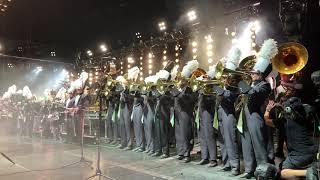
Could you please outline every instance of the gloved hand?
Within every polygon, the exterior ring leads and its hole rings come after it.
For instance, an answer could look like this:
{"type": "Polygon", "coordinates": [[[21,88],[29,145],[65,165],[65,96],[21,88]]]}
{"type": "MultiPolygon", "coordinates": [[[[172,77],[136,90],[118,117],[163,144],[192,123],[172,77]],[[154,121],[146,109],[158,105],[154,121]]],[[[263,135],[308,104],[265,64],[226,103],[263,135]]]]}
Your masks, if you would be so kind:
{"type": "Polygon", "coordinates": [[[223,95],[224,92],[223,88],[222,88],[218,86],[213,86],[214,91],[218,94],[216,95],[220,95],[219,96],[223,95]]]}
{"type": "Polygon", "coordinates": [[[250,84],[249,86],[245,81],[240,81],[238,84],[239,89],[242,94],[247,94],[251,88],[250,84]]]}

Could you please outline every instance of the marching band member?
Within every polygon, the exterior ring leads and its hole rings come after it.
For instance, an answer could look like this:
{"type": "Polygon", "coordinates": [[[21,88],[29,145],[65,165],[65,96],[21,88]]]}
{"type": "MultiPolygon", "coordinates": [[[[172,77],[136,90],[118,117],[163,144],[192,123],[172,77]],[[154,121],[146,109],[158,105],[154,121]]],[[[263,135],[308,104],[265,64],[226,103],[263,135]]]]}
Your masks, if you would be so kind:
{"type": "MultiPolygon", "coordinates": [[[[170,154],[169,152],[170,132],[171,125],[170,122],[170,110],[173,105],[173,100],[170,93],[170,87],[164,87],[162,94],[158,97],[156,108],[155,117],[155,146],[159,148],[157,151],[160,153],[154,155],[158,156],[162,154],[161,158],[168,158],[170,154]]],[[[171,60],[164,69],[159,71],[158,76],[160,81],[167,82],[170,77],[170,73],[173,68],[174,68],[174,64],[171,60]]]]}
{"type": "Polygon", "coordinates": [[[131,150],[133,145],[133,139],[131,131],[131,120],[132,106],[133,100],[130,94],[128,81],[129,80],[134,81],[136,80],[139,73],[139,69],[138,67],[134,67],[128,70],[128,79],[128,80],[122,82],[124,83],[123,84],[126,88],[121,92],[120,99],[120,128],[121,144],[119,148],[122,149],[127,150],[131,150]]]}
{"type": "MultiPolygon", "coordinates": [[[[222,171],[231,171],[232,175],[236,176],[240,174],[240,166],[239,149],[237,139],[237,132],[236,125],[237,121],[236,116],[236,111],[234,106],[234,102],[235,102],[239,94],[237,86],[238,82],[241,80],[241,76],[234,74],[232,74],[227,77],[225,84],[225,88],[223,89],[214,85],[214,88],[217,94],[217,99],[219,99],[218,108],[219,130],[222,136],[222,156],[223,166],[222,171]]],[[[226,64],[226,68],[235,71],[238,65],[240,59],[241,53],[240,49],[234,48],[229,51],[226,64]]]]}
{"type": "Polygon", "coordinates": [[[118,105],[117,100],[118,100],[120,96],[116,92],[116,86],[112,86],[114,87],[109,87],[111,88],[110,91],[107,92],[110,93],[106,95],[106,103],[108,106],[106,119],[105,132],[105,136],[107,139],[107,143],[114,143],[114,141],[117,141],[117,138],[115,138],[114,133],[117,133],[118,131],[115,132],[114,130],[114,126],[116,126],[115,122],[116,122],[115,118],[117,105],[118,105]]]}
{"type": "Polygon", "coordinates": [[[151,155],[155,153],[154,140],[154,132],[153,130],[154,126],[154,122],[155,110],[157,101],[158,92],[156,88],[156,82],[158,81],[158,77],[154,75],[146,78],[145,79],[145,83],[147,84],[151,84],[150,90],[148,90],[146,95],[142,96],[144,97],[144,101],[143,120],[144,128],[146,143],[146,148],[144,152],[148,154],[149,155],[151,155]]]}
{"type": "Polygon", "coordinates": [[[182,78],[181,87],[181,92],[177,89],[172,89],[172,93],[175,98],[174,106],[175,126],[176,148],[177,148],[178,160],[182,160],[186,163],[190,162],[191,160],[190,154],[193,148],[194,142],[194,135],[193,114],[195,103],[195,96],[192,90],[188,85],[187,78],[191,77],[193,71],[197,69],[199,65],[198,61],[194,60],[188,62],[186,66],[183,67],[181,74],[182,78]]]}
{"type": "Polygon", "coordinates": [[[243,128],[243,132],[241,135],[243,154],[245,166],[245,172],[242,177],[249,179],[254,176],[254,172],[257,165],[268,162],[267,141],[267,135],[265,123],[263,117],[264,112],[265,108],[265,102],[269,96],[271,89],[270,84],[263,80],[268,74],[267,70],[270,64],[270,60],[276,55],[278,51],[277,44],[273,39],[269,39],[264,42],[259,52],[257,57],[257,61],[251,73],[252,82],[251,86],[247,85],[244,81],[239,81],[239,88],[242,94],[247,94],[247,100],[244,104],[243,119],[244,117],[243,128]]]}
{"type": "MultiPolygon", "coordinates": [[[[201,152],[201,161],[197,164],[202,165],[207,164],[209,163],[208,167],[213,167],[217,166],[217,140],[216,131],[213,126],[214,119],[214,115],[216,110],[216,100],[215,95],[211,94],[204,94],[204,90],[200,90],[199,93],[198,103],[199,117],[200,124],[199,125],[199,136],[201,152]]],[[[203,80],[207,80],[215,78],[214,77],[215,66],[211,66],[213,67],[209,67],[209,71],[206,73],[208,74],[203,77],[203,80]]],[[[208,86],[212,88],[212,85],[208,86]]]]}
{"type": "MultiPolygon", "coordinates": [[[[133,107],[132,112],[131,119],[133,123],[133,127],[135,136],[136,144],[136,148],[133,150],[139,152],[143,152],[145,149],[145,142],[143,128],[143,124],[141,120],[143,115],[144,98],[141,95],[141,89],[138,88],[140,87],[134,87],[137,89],[132,89],[133,101],[133,107]]],[[[137,69],[136,67],[136,73],[140,72],[139,71],[138,67],[137,69]]],[[[135,79],[138,77],[134,78],[135,79]]]]}

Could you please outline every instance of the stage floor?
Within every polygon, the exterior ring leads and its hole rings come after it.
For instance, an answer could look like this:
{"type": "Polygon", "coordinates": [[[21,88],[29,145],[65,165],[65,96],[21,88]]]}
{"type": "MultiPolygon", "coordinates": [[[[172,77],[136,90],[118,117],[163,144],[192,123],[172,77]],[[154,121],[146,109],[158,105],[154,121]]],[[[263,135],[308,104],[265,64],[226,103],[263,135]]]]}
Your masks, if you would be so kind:
{"type": "MultiPolygon", "coordinates": [[[[49,140],[31,139],[27,138],[23,139],[14,137],[0,136],[0,152],[4,153],[17,163],[13,165],[2,156],[0,158],[0,180],[81,180],[95,173],[97,149],[96,146],[85,146],[85,157],[93,162],[93,169],[82,163],[62,168],[62,166],[79,160],[81,152],[79,146],[72,144],[64,144],[49,140]],[[48,170],[40,171],[44,169],[48,170]]],[[[130,151],[123,151],[113,146],[103,145],[101,156],[101,169],[104,174],[118,180],[148,180],[177,179],[192,179],[196,180],[215,179],[223,180],[234,179],[240,179],[237,177],[229,177],[229,173],[218,171],[222,167],[209,168],[195,164],[200,160],[193,161],[187,164],[177,160],[173,157],[166,159],[162,159],[150,157],[143,153],[138,153],[130,151]]]]}

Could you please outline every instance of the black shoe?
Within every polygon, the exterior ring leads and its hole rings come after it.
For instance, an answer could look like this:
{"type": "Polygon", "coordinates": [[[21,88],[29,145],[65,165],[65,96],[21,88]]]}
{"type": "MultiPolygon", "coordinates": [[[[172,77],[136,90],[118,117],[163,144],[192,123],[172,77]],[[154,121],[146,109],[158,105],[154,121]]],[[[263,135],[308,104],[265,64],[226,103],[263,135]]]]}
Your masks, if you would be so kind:
{"type": "Polygon", "coordinates": [[[239,178],[252,179],[250,178],[254,177],[254,173],[245,173],[239,178]]]}
{"type": "Polygon", "coordinates": [[[132,150],[132,151],[136,152],[141,148],[137,147],[132,150]]]}
{"type": "Polygon", "coordinates": [[[149,151],[147,154],[150,156],[154,154],[156,152],[152,151],[149,151]]]}
{"type": "Polygon", "coordinates": [[[168,154],[164,154],[159,158],[164,159],[165,159],[169,157],[169,155],[168,154]]]}
{"type": "Polygon", "coordinates": [[[132,147],[129,146],[125,148],[122,150],[129,151],[127,150],[132,150],[132,147]]]}
{"type": "Polygon", "coordinates": [[[189,163],[191,161],[191,157],[185,157],[184,159],[184,163],[189,163]]]}
{"type": "Polygon", "coordinates": [[[126,146],[118,145],[119,150],[120,149],[124,149],[125,147],[126,146]]]}
{"type": "Polygon", "coordinates": [[[201,161],[196,164],[199,165],[204,165],[209,163],[209,160],[207,159],[202,159],[201,161]]]}
{"type": "Polygon", "coordinates": [[[157,157],[162,155],[162,153],[158,152],[155,153],[150,156],[153,157],[157,157]]]}
{"type": "Polygon", "coordinates": [[[144,149],[143,148],[139,148],[136,152],[144,152],[144,149]]]}
{"type": "Polygon", "coordinates": [[[241,172],[237,169],[232,169],[231,172],[231,176],[238,176],[240,173],[241,172]]]}
{"type": "Polygon", "coordinates": [[[218,165],[217,161],[210,161],[210,164],[209,162],[208,167],[216,167],[218,165]]]}
{"type": "Polygon", "coordinates": [[[179,160],[183,160],[184,158],[185,157],[180,155],[176,158],[179,160]]]}
{"type": "Polygon", "coordinates": [[[231,167],[228,167],[226,166],[222,168],[218,171],[225,171],[223,172],[230,171],[231,171],[231,167]]]}

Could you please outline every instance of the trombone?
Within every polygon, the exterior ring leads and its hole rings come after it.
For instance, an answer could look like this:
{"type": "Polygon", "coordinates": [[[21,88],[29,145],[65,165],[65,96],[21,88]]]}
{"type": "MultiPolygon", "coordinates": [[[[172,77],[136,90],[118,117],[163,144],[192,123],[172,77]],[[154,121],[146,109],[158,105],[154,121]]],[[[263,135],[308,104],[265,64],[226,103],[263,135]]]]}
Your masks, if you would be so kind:
{"type": "Polygon", "coordinates": [[[218,86],[223,86],[223,85],[222,81],[218,80],[195,80],[197,79],[193,80],[190,84],[191,88],[192,88],[193,92],[196,92],[201,89],[203,90],[203,94],[206,95],[212,95],[216,94],[212,87],[213,85],[218,86]]]}

